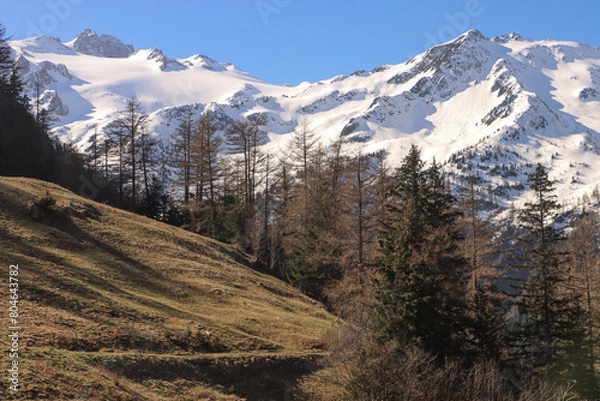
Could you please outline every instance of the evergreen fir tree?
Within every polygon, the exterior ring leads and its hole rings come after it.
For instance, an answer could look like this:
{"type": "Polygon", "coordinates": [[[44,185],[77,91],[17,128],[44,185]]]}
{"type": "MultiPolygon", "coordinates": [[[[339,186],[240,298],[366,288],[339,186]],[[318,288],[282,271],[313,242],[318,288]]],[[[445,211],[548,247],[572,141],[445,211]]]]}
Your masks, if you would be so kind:
{"type": "Polygon", "coordinates": [[[52,169],[53,147],[50,138],[37,125],[34,117],[31,113],[27,99],[23,91],[23,84],[7,43],[6,31],[0,23],[0,175],[24,176],[42,179],[52,179],[52,169]]]}
{"type": "Polygon", "coordinates": [[[6,29],[1,22],[0,25],[0,84],[5,87],[8,85],[10,77],[14,67],[14,63],[12,58],[11,51],[10,47],[7,42],[6,29]]]}
{"type": "Polygon", "coordinates": [[[426,349],[442,359],[447,356],[460,354],[463,349],[466,329],[465,276],[468,261],[460,254],[459,243],[462,238],[456,224],[458,214],[453,206],[454,199],[444,188],[442,175],[436,163],[426,170],[419,151],[414,145],[397,173],[397,185],[391,192],[392,199],[389,203],[389,216],[380,233],[380,255],[375,261],[373,266],[378,274],[376,281],[376,325],[383,338],[413,343],[426,349]]]}
{"type": "Polygon", "coordinates": [[[553,186],[543,166],[538,164],[536,171],[529,176],[530,188],[535,196],[533,202],[527,202],[519,214],[520,224],[527,236],[523,239],[525,246],[525,254],[523,258],[523,268],[529,271],[529,278],[523,286],[522,299],[519,304],[520,310],[526,317],[526,322],[518,328],[517,333],[519,340],[519,356],[526,366],[553,375],[559,374],[570,379],[584,375],[585,367],[576,360],[580,357],[583,334],[581,323],[582,313],[578,298],[567,286],[570,276],[565,264],[568,256],[559,250],[559,244],[564,238],[563,231],[554,224],[560,206],[557,201],[553,186]]]}

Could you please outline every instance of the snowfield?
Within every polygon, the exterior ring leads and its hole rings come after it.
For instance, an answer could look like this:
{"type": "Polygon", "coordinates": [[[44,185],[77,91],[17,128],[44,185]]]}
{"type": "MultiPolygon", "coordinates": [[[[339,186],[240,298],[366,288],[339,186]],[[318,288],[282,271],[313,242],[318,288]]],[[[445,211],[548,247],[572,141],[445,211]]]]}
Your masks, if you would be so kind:
{"type": "Polygon", "coordinates": [[[223,120],[244,118],[255,113],[265,113],[269,119],[265,128],[271,141],[263,146],[267,152],[279,156],[290,134],[305,121],[326,146],[342,138],[344,153],[385,151],[390,165],[397,167],[412,144],[418,144],[425,159],[441,161],[455,187],[460,188],[469,174],[479,175],[479,189],[499,206],[519,205],[527,199],[526,174],[538,163],[545,165],[555,181],[559,200],[568,205],[593,192],[600,183],[600,49],[584,44],[552,40],[536,41],[512,34],[490,39],[475,30],[467,32],[454,40],[437,46],[403,64],[378,66],[371,72],[359,71],[353,74],[295,86],[272,85],[229,64],[218,62],[202,55],[194,55],[185,59],[170,58],[159,49],[135,49],[113,37],[87,30],[69,42],[64,44],[58,38],[39,37],[9,42],[24,73],[29,97],[35,98],[35,80],[42,86],[40,101],[58,118],[54,131],[62,140],[73,142],[81,149],[86,149],[95,130],[101,132],[131,97],[136,96],[149,116],[153,132],[167,140],[175,129],[185,109],[192,108],[198,115],[207,109],[216,110],[223,120]]]}

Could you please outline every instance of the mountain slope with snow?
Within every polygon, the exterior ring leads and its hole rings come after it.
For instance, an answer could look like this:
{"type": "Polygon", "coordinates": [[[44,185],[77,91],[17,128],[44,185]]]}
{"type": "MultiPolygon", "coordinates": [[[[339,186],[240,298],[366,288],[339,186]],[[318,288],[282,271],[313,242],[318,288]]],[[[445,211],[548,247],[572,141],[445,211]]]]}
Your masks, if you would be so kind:
{"type": "Polygon", "coordinates": [[[181,59],[170,58],[159,49],[135,49],[113,37],[87,30],[70,42],[62,44],[59,39],[42,37],[10,42],[25,76],[30,97],[34,97],[35,79],[42,85],[41,102],[59,118],[55,130],[62,139],[75,142],[84,150],[95,129],[102,130],[132,96],[136,96],[151,119],[151,128],[165,139],[176,129],[183,111],[190,108],[198,114],[207,109],[215,110],[224,123],[258,113],[267,114],[269,140],[265,150],[276,153],[300,123],[306,121],[326,145],[342,138],[345,152],[385,150],[391,165],[398,165],[412,143],[423,149],[423,156],[443,163],[455,185],[462,186],[468,174],[478,175],[479,188],[502,207],[525,200],[526,175],[538,162],[547,166],[563,201],[591,194],[600,182],[600,49],[584,44],[552,40],[536,41],[513,34],[490,39],[473,29],[454,40],[437,46],[403,64],[378,66],[371,72],[359,71],[351,75],[295,86],[271,85],[229,64],[220,63],[202,55],[181,59]]]}

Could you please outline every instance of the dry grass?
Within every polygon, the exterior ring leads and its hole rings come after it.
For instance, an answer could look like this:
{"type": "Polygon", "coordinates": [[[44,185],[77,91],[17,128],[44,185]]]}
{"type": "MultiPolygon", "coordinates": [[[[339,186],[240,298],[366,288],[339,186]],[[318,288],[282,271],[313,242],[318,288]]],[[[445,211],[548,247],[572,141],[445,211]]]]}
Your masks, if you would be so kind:
{"type": "MultiPolygon", "coordinates": [[[[26,392],[35,400],[34,391],[49,391],[56,384],[55,392],[69,386],[90,388],[84,399],[103,399],[111,391],[109,399],[166,399],[172,396],[194,399],[238,399],[213,382],[205,385],[190,378],[175,389],[159,380],[146,381],[142,375],[129,384],[124,378],[114,378],[89,364],[88,356],[121,355],[128,357],[154,355],[160,358],[196,358],[200,355],[215,353],[243,359],[249,355],[296,357],[320,352],[322,335],[334,327],[334,319],[320,305],[278,280],[250,269],[244,256],[229,247],[182,230],[81,198],[61,188],[48,183],[20,178],[0,178],[0,260],[6,281],[9,264],[19,264],[21,334],[27,375],[22,377],[26,392]],[[29,207],[45,195],[47,191],[56,199],[55,216],[44,223],[30,218],[29,207]],[[63,362],[60,371],[46,354],[55,352],[63,362]]],[[[1,299],[7,299],[7,287],[3,286],[1,299]]],[[[48,394],[49,399],[61,399],[62,395],[48,394]]],[[[2,339],[0,344],[4,349],[7,341],[2,339]]]]}

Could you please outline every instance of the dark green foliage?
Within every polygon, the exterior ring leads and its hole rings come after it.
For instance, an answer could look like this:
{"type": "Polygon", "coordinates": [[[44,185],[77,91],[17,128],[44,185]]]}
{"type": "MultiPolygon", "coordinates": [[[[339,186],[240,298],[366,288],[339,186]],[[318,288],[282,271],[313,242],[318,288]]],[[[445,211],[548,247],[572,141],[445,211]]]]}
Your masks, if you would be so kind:
{"type": "Polygon", "coordinates": [[[520,224],[527,236],[523,239],[525,246],[525,254],[523,258],[523,268],[529,270],[529,278],[523,286],[522,299],[519,303],[520,312],[526,316],[526,322],[518,327],[515,333],[518,339],[518,356],[527,367],[542,371],[551,375],[558,375],[581,382],[585,380],[585,369],[580,360],[583,349],[582,312],[579,302],[579,297],[569,289],[568,282],[572,279],[566,265],[567,255],[560,251],[559,244],[564,238],[563,231],[553,224],[559,209],[552,183],[542,165],[538,165],[534,173],[530,175],[530,187],[536,196],[533,202],[527,202],[519,214],[520,224]]]}
{"type": "Polygon", "coordinates": [[[43,179],[50,179],[52,147],[50,139],[38,128],[32,115],[16,101],[0,90],[0,175],[22,176],[43,179]]]}
{"type": "Polygon", "coordinates": [[[136,212],[156,220],[161,221],[168,219],[168,215],[170,207],[169,196],[164,189],[163,185],[156,176],[152,176],[148,191],[143,192],[142,200],[137,209],[136,212]]]}
{"type": "Polygon", "coordinates": [[[39,128],[29,110],[27,102],[23,92],[23,86],[12,58],[10,50],[6,41],[6,30],[0,23],[0,175],[23,176],[44,179],[50,179],[52,146],[49,138],[39,128]]]}
{"type": "Polygon", "coordinates": [[[504,306],[501,296],[493,280],[487,281],[480,279],[476,284],[469,306],[472,317],[470,321],[469,333],[470,337],[470,359],[474,359],[500,361],[503,359],[503,351],[506,346],[506,330],[504,306]]]}
{"type": "Polygon", "coordinates": [[[312,256],[317,253],[318,243],[319,239],[315,232],[309,228],[300,241],[299,246],[294,249],[289,258],[289,271],[287,278],[291,284],[302,290],[306,294],[316,299],[323,299],[323,284],[326,280],[325,273],[326,268],[321,260],[312,256]]]}
{"type": "Polygon", "coordinates": [[[56,198],[53,196],[47,191],[44,197],[43,197],[36,203],[41,206],[49,208],[55,206],[56,204],[56,198]]]}
{"type": "Polygon", "coordinates": [[[392,191],[392,200],[389,206],[389,216],[380,235],[381,256],[377,257],[373,265],[379,275],[376,281],[376,306],[378,328],[383,337],[420,346],[442,359],[446,356],[460,354],[464,346],[466,307],[464,292],[465,287],[464,276],[468,262],[459,252],[459,242],[462,238],[456,227],[458,214],[453,207],[453,197],[444,189],[442,176],[436,164],[425,170],[418,148],[412,147],[402,166],[397,173],[397,184],[392,191]]]}
{"type": "Polygon", "coordinates": [[[13,68],[13,61],[11,55],[11,50],[6,41],[7,40],[5,27],[0,23],[0,80],[3,85],[8,81],[8,78],[13,68]]]}
{"type": "Polygon", "coordinates": [[[176,226],[181,226],[189,222],[188,216],[175,205],[167,191],[165,190],[164,185],[158,177],[152,175],[149,188],[149,197],[144,193],[141,201],[137,208],[136,213],[146,216],[155,220],[176,226]]]}

